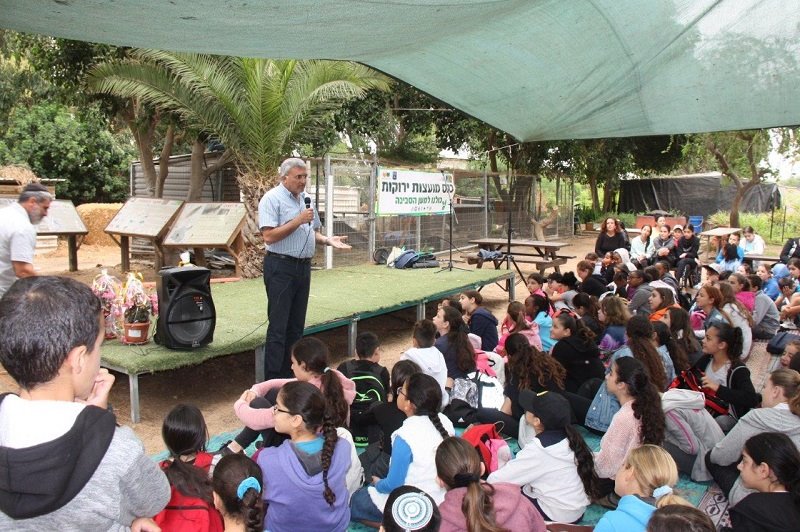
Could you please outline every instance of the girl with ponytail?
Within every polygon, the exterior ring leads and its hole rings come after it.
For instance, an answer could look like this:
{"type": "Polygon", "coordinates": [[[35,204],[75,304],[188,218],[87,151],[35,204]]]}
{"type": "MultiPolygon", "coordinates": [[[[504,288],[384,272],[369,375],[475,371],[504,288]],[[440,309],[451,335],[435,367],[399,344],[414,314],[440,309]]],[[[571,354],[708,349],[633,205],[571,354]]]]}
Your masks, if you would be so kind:
{"type": "Polygon", "coordinates": [[[552,357],[566,369],[565,389],[573,394],[586,381],[593,378],[603,378],[604,370],[600,355],[599,349],[595,341],[595,336],[583,322],[567,313],[562,312],[554,315],[551,337],[557,341],[552,351],[552,357]]]}
{"type": "Polygon", "coordinates": [[[353,448],[350,442],[338,436],[334,420],[336,415],[319,389],[310,383],[294,381],[285,384],[278,394],[273,410],[276,431],[287,435],[291,438],[278,447],[263,448],[256,458],[263,473],[265,490],[264,498],[269,508],[265,528],[277,532],[283,530],[323,530],[342,531],[347,529],[350,519],[346,478],[352,462],[351,453],[353,448]]]}
{"type": "Polygon", "coordinates": [[[615,501],[610,479],[616,476],[632,450],[645,444],[662,445],[665,434],[665,419],[658,390],[650,381],[648,374],[641,362],[631,357],[623,357],[612,363],[612,369],[605,381],[609,392],[615,396],[622,406],[614,416],[609,427],[600,444],[601,450],[594,455],[596,473],[602,479],[606,479],[600,489],[609,496],[609,503],[612,507],[615,501]]]}
{"type": "Polygon", "coordinates": [[[230,532],[259,532],[263,530],[263,491],[262,472],[258,465],[248,457],[236,454],[222,457],[214,469],[212,482],[214,503],[217,509],[222,515],[224,522],[224,530],[230,532]]]}
{"type": "MultiPolygon", "coordinates": [[[[633,358],[639,361],[647,375],[648,381],[657,387],[658,391],[664,391],[675,376],[673,363],[666,349],[661,350],[656,347],[654,328],[646,316],[635,315],[627,322],[626,327],[627,346],[619,349],[611,357],[612,362],[628,358],[633,358]]],[[[608,374],[606,380],[600,387],[595,395],[586,417],[586,426],[592,429],[603,432],[607,430],[612,419],[620,408],[619,402],[609,388],[608,374]]]]}
{"type": "Polygon", "coordinates": [[[669,505],[683,505],[691,508],[691,503],[674,494],[673,488],[678,481],[678,469],[672,457],[662,448],[656,445],[647,444],[632,450],[615,478],[615,491],[622,496],[616,509],[605,514],[594,528],[595,532],[610,532],[620,530],[628,532],[644,532],[651,516],[656,509],[669,505]]]}
{"type": "Polygon", "coordinates": [[[743,346],[743,335],[740,329],[723,322],[715,322],[708,326],[702,345],[704,354],[692,367],[703,371],[702,383],[704,388],[729,404],[728,415],[720,415],[715,418],[724,432],[730,431],[736,421],[761,402],[761,397],[755,390],[751,380],[750,371],[740,358],[743,346]]]}
{"type": "Polygon", "coordinates": [[[169,459],[159,463],[171,485],[171,498],[166,507],[154,517],[154,521],[165,531],[190,523],[193,529],[199,532],[221,532],[223,528],[222,518],[213,505],[211,483],[209,477],[209,471],[214,457],[205,451],[205,445],[208,438],[207,426],[201,411],[194,405],[178,404],[165,417],[162,427],[162,437],[169,452],[169,459]]]}
{"type": "Polygon", "coordinates": [[[796,445],[789,437],[782,433],[768,432],[751,437],[744,445],[741,462],[738,466],[744,487],[758,492],[747,496],[729,510],[733,530],[758,530],[770,532],[796,530],[800,521],[800,454],[796,445]]]}
{"type": "MultiPolygon", "coordinates": [[[[525,412],[521,425],[519,442],[522,448],[514,459],[488,477],[488,481],[497,486],[504,485],[499,483],[511,483],[522,487],[522,493],[543,519],[566,523],[574,523],[580,520],[591,500],[597,496],[598,478],[594,470],[593,455],[581,436],[570,423],[570,404],[561,394],[550,391],[533,392],[524,390],[519,396],[525,412]]],[[[531,528],[521,527],[514,529],[522,530],[531,528]]]]}
{"type": "Polygon", "coordinates": [[[766,432],[779,432],[787,435],[800,448],[800,372],[782,368],[773,371],[768,378],[762,391],[761,408],[754,408],[741,418],[725,437],[713,447],[706,457],[706,464],[710,474],[733,504],[738,503],[745,494],[741,489],[733,489],[739,476],[737,464],[741,456],[744,444],[750,437],[766,432]]]}
{"type": "Polygon", "coordinates": [[[392,453],[386,478],[372,477],[370,486],[360,489],[354,493],[351,502],[352,519],[376,528],[380,526],[384,509],[390,494],[394,489],[404,485],[414,486],[428,493],[438,505],[442,503],[445,491],[436,481],[434,457],[438,447],[444,439],[454,434],[453,426],[449,419],[439,412],[442,398],[441,388],[434,378],[421,372],[409,376],[402,388],[398,390],[397,405],[407,416],[403,424],[392,436],[392,453]]]}
{"type": "Polygon", "coordinates": [[[537,532],[544,532],[546,528],[542,518],[535,509],[525,498],[517,485],[506,483],[489,484],[481,480],[485,468],[476,449],[464,439],[456,437],[448,437],[438,447],[435,458],[438,481],[447,491],[444,500],[439,506],[442,521],[439,530],[443,532],[508,532],[522,530],[537,532]]]}
{"type": "Polygon", "coordinates": [[[280,445],[285,439],[274,428],[274,419],[273,408],[279,389],[287,383],[296,381],[307,382],[318,388],[323,394],[329,406],[331,416],[335,426],[347,426],[349,422],[349,405],[353,402],[356,392],[355,383],[337,370],[329,367],[330,354],[327,346],[316,337],[304,337],[292,345],[291,368],[295,376],[295,379],[273,379],[255,384],[236,401],[234,407],[236,415],[246,426],[234,439],[218,450],[215,454],[241,453],[261,435],[264,447],[280,445]]]}

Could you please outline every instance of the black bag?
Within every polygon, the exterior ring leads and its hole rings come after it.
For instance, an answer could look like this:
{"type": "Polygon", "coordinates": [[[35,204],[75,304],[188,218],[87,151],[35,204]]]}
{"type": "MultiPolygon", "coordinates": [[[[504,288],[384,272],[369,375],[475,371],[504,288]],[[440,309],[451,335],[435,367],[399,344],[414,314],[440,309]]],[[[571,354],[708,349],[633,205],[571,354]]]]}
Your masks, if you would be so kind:
{"type": "Polygon", "coordinates": [[[769,340],[766,349],[768,353],[775,355],[783,355],[786,345],[793,340],[800,340],[800,335],[785,331],[777,332],[773,338],[769,340]]]}
{"type": "Polygon", "coordinates": [[[356,448],[365,447],[369,442],[369,426],[365,424],[363,419],[373,404],[386,401],[387,393],[380,377],[381,366],[374,365],[371,370],[365,370],[357,369],[357,360],[350,360],[340,366],[339,371],[355,383],[356,389],[356,395],[350,407],[350,418],[351,424],[350,428],[356,448]]]}
{"type": "Polygon", "coordinates": [[[463,400],[459,399],[451,399],[450,403],[445,407],[442,413],[453,423],[454,427],[463,428],[477,421],[477,409],[470,406],[470,404],[463,400]]]}

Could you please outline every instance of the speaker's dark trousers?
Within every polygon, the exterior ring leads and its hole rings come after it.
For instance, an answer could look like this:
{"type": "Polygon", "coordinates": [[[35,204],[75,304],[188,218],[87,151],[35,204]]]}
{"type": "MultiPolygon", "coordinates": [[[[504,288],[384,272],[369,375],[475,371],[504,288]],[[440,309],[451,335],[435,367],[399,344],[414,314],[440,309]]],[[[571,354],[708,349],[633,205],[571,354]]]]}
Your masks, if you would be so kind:
{"type": "Polygon", "coordinates": [[[291,369],[291,346],[302,337],[310,290],[311,270],[310,260],[298,260],[266,254],[263,264],[263,274],[268,303],[268,326],[266,336],[265,363],[265,379],[293,377],[291,369]]]}

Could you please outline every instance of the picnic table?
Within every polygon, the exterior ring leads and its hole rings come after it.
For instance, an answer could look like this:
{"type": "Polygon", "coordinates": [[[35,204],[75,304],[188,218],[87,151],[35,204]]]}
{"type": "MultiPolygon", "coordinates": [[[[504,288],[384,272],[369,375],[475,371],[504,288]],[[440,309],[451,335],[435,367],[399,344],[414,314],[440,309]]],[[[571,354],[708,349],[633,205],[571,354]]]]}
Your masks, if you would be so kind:
{"type": "Polygon", "coordinates": [[[780,257],[776,255],[752,254],[745,254],[743,258],[743,262],[750,262],[750,263],[763,261],[768,263],[772,264],[780,262],[780,257]]]}
{"type": "MultiPolygon", "coordinates": [[[[499,269],[503,263],[509,261],[513,263],[522,282],[526,278],[521,271],[518,263],[533,264],[540,273],[544,273],[547,269],[551,268],[560,273],[560,266],[566,264],[567,260],[576,257],[572,256],[560,255],[559,251],[570,244],[564,242],[532,240],[528,239],[511,239],[510,248],[508,238],[481,238],[468,241],[472,244],[477,245],[479,249],[501,252],[501,256],[491,259],[495,269],[499,269]]],[[[479,253],[461,255],[470,264],[476,264],[480,269],[485,261],[480,257],[479,253]]]]}
{"type": "Polygon", "coordinates": [[[714,237],[727,238],[731,234],[741,232],[742,228],[722,227],[716,227],[716,228],[705,231],[698,234],[701,239],[704,237],[706,238],[706,258],[711,257],[711,238],[714,237]]]}

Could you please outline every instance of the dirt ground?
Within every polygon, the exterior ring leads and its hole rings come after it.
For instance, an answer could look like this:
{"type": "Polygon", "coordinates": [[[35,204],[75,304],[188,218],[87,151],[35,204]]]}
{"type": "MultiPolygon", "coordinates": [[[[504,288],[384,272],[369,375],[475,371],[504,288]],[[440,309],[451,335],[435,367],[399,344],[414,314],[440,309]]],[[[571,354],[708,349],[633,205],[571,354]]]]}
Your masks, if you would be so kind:
{"type": "MultiPolygon", "coordinates": [[[[232,408],[233,402],[253,383],[254,358],[252,351],[218,358],[198,366],[141,376],[139,380],[141,404],[141,422],[131,426],[144,443],[148,453],[154,454],[164,449],[160,432],[163,418],[174,405],[180,402],[196,404],[203,412],[211,435],[233,430],[240,426],[232,408]]],[[[69,273],[66,244],[62,242],[56,251],[36,256],[35,267],[40,274],[65,275],[89,284],[103,267],[121,279],[119,247],[82,245],[78,253],[79,271],[69,273]]],[[[416,317],[416,312],[413,308],[365,320],[359,323],[359,331],[371,330],[382,339],[383,357],[382,364],[390,368],[410,344],[411,329],[416,317]]],[[[118,374],[110,397],[120,423],[130,425],[129,384],[125,375],[118,374]]],[[[347,357],[347,330],[343,327],[315,335],[328,344],[337,364],[347,357]]],[[[482,290],[486,305],[500,320],[504,316],[508,301],[507,293],[493,283],[482,290]]],[[[595,235],[586,235],[569,239],[570,247],[564,250],[569,254],[581,258],[594,247],[595,235]]],[[[155,281],[156,275],[152,263],[132,261],[131,268],[141,272],[147,281],[155,281]]],[[[17,391],[13,380],[0,368],[0,392],[17,391]]],[[[516,299],[523,300],[528,294],[523,284],[517,284],[516,299]]],[[[561,271],[574,270],[578,258],[570,261],[561,271]]],[[[215,271],[215,276],[225,277],[232,276],[231,271],[215,271]]],[[[431,304],[428,309],[429,317],[435,310],[437,305],[431,304]]],[[[521,265],[523,273],[532,271],[521,265]]]]}

